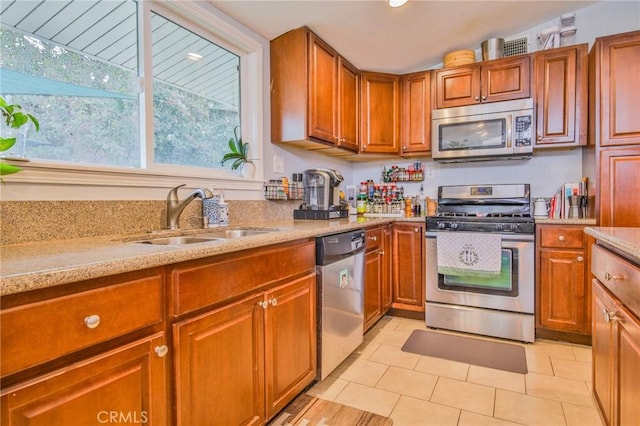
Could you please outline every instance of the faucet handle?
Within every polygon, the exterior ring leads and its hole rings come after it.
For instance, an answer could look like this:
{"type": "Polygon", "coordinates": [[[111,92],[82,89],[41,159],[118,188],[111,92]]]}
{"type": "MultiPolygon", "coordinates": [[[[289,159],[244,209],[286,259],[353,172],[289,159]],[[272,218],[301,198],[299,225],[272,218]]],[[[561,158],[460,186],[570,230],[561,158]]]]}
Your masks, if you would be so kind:
{"type": "Polygon", "coordinates": [[[178,199],[177,192],[179,188],[186,186],[186,184],[182,184],[175,187],[171,188],[169,192],[167,197],[167,201],[178,201],[178,199]]]}

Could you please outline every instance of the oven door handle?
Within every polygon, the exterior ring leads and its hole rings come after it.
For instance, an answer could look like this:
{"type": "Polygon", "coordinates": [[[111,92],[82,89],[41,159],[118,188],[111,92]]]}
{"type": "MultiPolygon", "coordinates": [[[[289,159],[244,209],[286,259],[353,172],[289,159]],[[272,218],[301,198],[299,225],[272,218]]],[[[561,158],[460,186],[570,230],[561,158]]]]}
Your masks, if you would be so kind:
{"type": "MultiPolygon", "coordinates": [[[[514,234],[504,233],[501,234],[502,240],[513,241],[534,242],[535,238],[534,234],[514,234]]],[[[428,231],[424,233],[426,238],[436,238],[437,234],[441,232],[450,232],[448,231],[428,231]]]]}

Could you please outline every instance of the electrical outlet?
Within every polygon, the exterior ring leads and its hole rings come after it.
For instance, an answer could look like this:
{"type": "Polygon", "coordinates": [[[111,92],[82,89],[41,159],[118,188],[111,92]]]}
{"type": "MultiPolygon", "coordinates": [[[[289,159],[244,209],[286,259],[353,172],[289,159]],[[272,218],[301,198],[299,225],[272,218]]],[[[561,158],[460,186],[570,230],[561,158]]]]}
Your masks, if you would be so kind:
{"type": "Polygon", "coordinates": [[[284,159],[283,157],[278,155],[274,155],[273,158],[273,165],[274,173],[285,173],[284,166],[284,159]]]}
{"type": "Polygon", "coordinates": [[[435,168],[432,166],[427,166],[425,172],[426,172],[425,174],[426,178],[431,179],[435,177],[435,168]]]}

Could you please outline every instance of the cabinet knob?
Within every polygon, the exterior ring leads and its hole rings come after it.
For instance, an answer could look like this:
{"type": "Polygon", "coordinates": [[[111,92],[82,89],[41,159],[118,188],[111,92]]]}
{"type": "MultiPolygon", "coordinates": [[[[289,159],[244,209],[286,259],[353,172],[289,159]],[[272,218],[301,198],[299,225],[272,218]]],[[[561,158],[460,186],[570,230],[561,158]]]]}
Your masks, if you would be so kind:
{"type": "Polygon", "coordinates": [[[543,137],[542,136],[538,136],[537,139],[538,141],[542,141],[543,137]]]}
{"type": "Polygon", "coordinates": [[[269,301],[269,302],[272,306],[276,306],[277,304],[277,300],[278,299],[274,298],[269,301]]]}
{"type": "Polygon", "coordinates": [[[565,236],[561,235],[559,237],[558,235],[558,240],[561,241],[565,241],[565,236]]]}
{"type": "Polygon", "coordinates": [[[264,309],[266,309],[267,308],[269,303],[265,301],[260,301],[259,303],[258,301],[258,306],[264,309]]]}
{"type": "Polygon", "coordinates": [[[381,251],[377,254],[379,254],[379,256],[384,256],[384,251],[381,251]]]}
{"type": "Polygon", "coordinates": [[[474,99],[477,101],[479,101],[480,100],[478,96],[477,95],[474,99]]]}
{"type": "Polygon", "coordinates": [[[582,262],[583,260],[583,256],[578,256],[577,259],[578,262],[582,262]]]}
{"type": "Polygon", "coordinates": [[[99,315],[93,314],[95,315],[90,315],[84,318],[84,322],[86,326],[90,329],[94,329],[98,327],[101,321],[101,319],[99,315]]]}
{"type": "Polygon", "coordinates": [[[617,321],[621,321],[621,318],[617,316],[616,312],[614,311],[609,311],[605,308],[602,308],[602,313],[606,322],[617,321]]]}
{"type": "Polygon", "coordinates": [[[156,351],[157,356],[162,358],[163,357],[167,355],[169,349],[168,348],[166,345],[159,345],[154,348],[155,353],[156,351]]]}
{"type": "Polygon", "coordinates": [[[619,276],[613,275],[608,272],[606,272],[604,276],[605,280],[608,281],[623,280],[624,278],[624,276],[619,276]]]}
{"type": "Polygon", "coordinates": [[[487,99],[486,96],[482,96],[482,99],[483,101],[487,99]]]}
{"type": "Polygon", "coordinates": [[[407,147],[405,146],[403,146],[403,150],[406,151],[407,149],[407,147]]]}
{"type": "Polygon", "coordinates": [[[417,233],[421,230],[417,227],[415,229],[414,227],[414,232],[417,233]]]}

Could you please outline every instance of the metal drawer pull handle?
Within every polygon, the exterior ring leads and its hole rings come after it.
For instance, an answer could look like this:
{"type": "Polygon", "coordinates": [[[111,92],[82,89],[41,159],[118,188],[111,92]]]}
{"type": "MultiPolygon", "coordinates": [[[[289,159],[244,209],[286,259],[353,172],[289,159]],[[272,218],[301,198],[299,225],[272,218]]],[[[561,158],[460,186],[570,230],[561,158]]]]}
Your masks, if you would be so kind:
{"type": "Polygon", "coordinates": [[[168,351],[168,347],[165,345],[159,345],[161,346],[156,346],[155,349],[154,349],[157,355],[162,358],[163,357],[167,355],[168,351]]]}
{"type": "Polygon", "coordinates": [[[377,236],[373,236],[369,237],[370,240],[373,241],[377,241],[377,236]]]}
{"type": "Polygon", "coordinates": [[[602,311],[604,318],[606,322],[615,321],[620,321],[620,319],[617,315],[615,311],[607,311],[607,309],[603,307],[602,311]]]}
{"type": "Polygon", "coordinates": [[[613,275],[608,272],[606,272],[604,277],[606,281],[619,280],[623,280],[624,278],[624,276],[619,276],[613,275]]]}
{"type": "Polygon", "coordinates": [[[561,234],[558,238],[558,240],[563,241],[565,240],[565,237],[562,235],[561,234]]]}
{"type": "Polygon", "coordinates": [[[101,321],[101,319],[99,315],[90,315],[84,318],[84,322],[86,326],[90,329],[94,329],[98,327],[101,321]]]}

